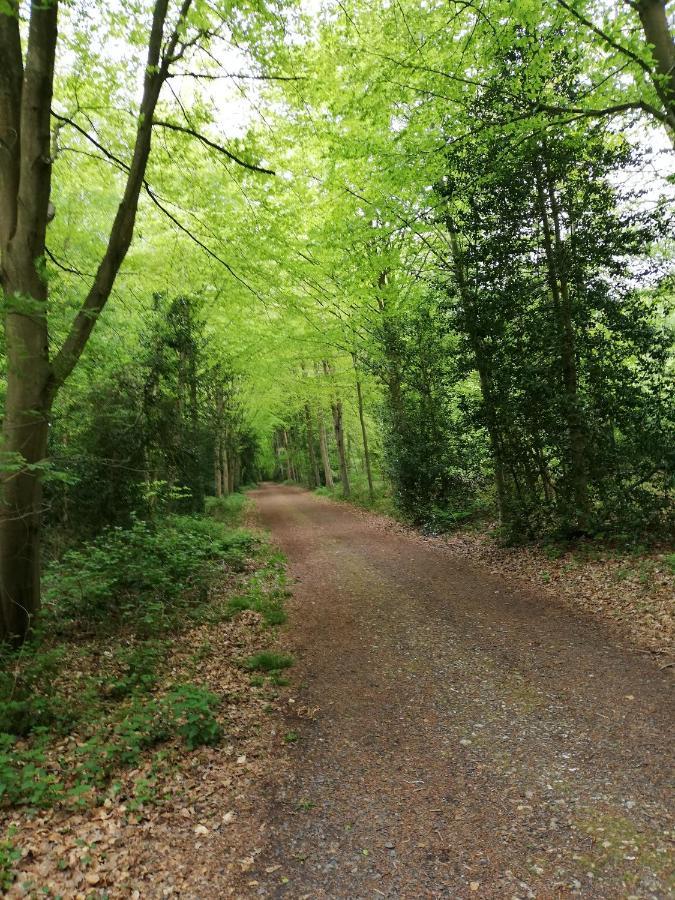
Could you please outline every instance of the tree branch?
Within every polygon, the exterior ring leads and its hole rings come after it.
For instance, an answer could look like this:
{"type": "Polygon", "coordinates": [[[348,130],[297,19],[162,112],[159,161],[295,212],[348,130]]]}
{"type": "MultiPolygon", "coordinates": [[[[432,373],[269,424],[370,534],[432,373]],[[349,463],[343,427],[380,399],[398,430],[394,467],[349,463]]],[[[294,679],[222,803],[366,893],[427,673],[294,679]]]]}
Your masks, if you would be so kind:
{"type": "Polygon", "coordinates": [[[129,165],[115,155],[94,138],[83,128],[72,119],[61,115],[52,110],[51,116],[61,123],[69,125],[81,134],[112,162],[119,168],[125,172],[129,172],[129,165]]]}
{"type": "Polygon", "coordinates": [[[634,101],[621,103],[602,108],[587,108],[567,107],[542,104],[536,104],[532,113],[539,111],[561,115],[573,115],[583,117],[601,117],[617,115],[630,111],[642,111],[652,116],[664,124],[668,124],[668,116],[646,101],[634,101]]]}
{"type": "Polygon", "coordinates": [[[569,13],[602,40],[618,52],[632,60],[651,77],[653,73],[651,68],[647,62],[631,50],[625,47],[584,16],[569,3],[565,0],[557,0],[558,4],[568,11],[569,13]]]}
{"type": "Polygon", "coordinates": [[[247,162],[238,157],[232,153],[226,148],[214,142],[202,134],[188,127],[165,121],[156,120],[152,123],[155,126],[186,134],[198,140],[205,145],[215,150],[224,155],[239,165],[252,171],[264,174],[275,175],[273,170],[266,169],[247,162]]]}
{"type": "Polygon", "coordinates": [[[124,192],[111,229],[107,247],[91,287],[62,346],[53,359],[49,390],[53,396],[74,368],[109,297],[116,277],[129,249],[133,235],[140,191],[143,186],[152,137],[152,122],[162,85],[167,78],[169,66],[179,41],[180,32],[190,9],[192,0],[183,0],[176,25],[163,51],[162,47],[169,0],[155,0],[151,29],[149,39],[142,98],[139,111],[134,149],[124,192]]]}
{"type": "Polygon", "coordinates": [[[265,75],[258,75],[238,73],[224,73],[220,74],[210,73],[180,72],[171,74],[170,78],[183,77],[187,77],[202,80],[219,80],[229,78],[240,80],[279,81],[283,82],[292,81],[303,81],[308,80],[307,76],[287,76],[265,75]]]}
{"type": "Polygon", "coordinates": [[[240,276],[236,272],[226,261],[219,256],[205,244],[195,235],[164,206],[146,182],[144,186],[147,194],[152,201],[160,210],[165,215],[169,218],[178,229],[184,233],[196,244],[220,264],[240,283],[258,299],[262,301],[260,294],[240,276]]]}

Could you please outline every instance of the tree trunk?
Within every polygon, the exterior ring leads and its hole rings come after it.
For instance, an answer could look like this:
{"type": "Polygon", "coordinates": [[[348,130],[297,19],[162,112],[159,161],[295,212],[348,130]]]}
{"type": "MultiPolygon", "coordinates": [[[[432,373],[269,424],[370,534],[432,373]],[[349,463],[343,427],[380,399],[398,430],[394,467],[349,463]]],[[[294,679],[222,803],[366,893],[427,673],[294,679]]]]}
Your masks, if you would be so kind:
{"type": "MultiPolygon", "coordinates": [[[[44,461],[46,453],[49,409],[44,400],[44,381],[29,374],[24,366],[32,359],[36,360],[36,370],[39,371],[39,357],[26,352],[22,362],[9,363],[5,417],[3,426],[5,463],[2,482],[2,518],[0,522],[0,588],[2,599],[2,611],[0,639],[12,639],[20,642],[27,633],[40,605],[40,534],[42,494],[41,471],[28,468],[44,461]]],[[[22,323],[9,323],[14,317],[8,317],[7,327],[14,328],[22,323]]],[[[31,345],[28,339],[23,345],[26,349],[31,345]]]]}
{"type": "Polygon", "coordinates": [[[220,488],[221,496],[226,496],[229,492],[229,480],[228,459],[224,439],[221,437],[219,444],[220,472],[221,484],[220,488]]]}
{"type": "Polygon", "coordinates": [[[650,47],[656,66],[655,87],[664,106],[672,136],[675,141],[675,41],[669,25],[665,0],[639,0],[636,4],[646,41],[650,47]]]}
{"type": "Polygon", "coordinates": [[[233,453],[229,450],[227,450],[226,454],[227,486],[227,493],[230,494],[234,493],[235,489],[235,467],[234,463],[235,461],[233,453]]]}
{"type": "Polygon", "coordinates": [[[214,450],[214,492],[216,497],[220,498],[222,495],[221,471],[220,464],[220,456],[218,444],[216,443],[214,450]]]}
{"type": "Polygon", "coordinates": [[[40,605],[40,532],[42,495],[41,472],[33,467],[45,460],[51,399],[47,317],[47,285],[43,267],[51,181],[50,113],[57,34],[57,3],[31,5],[25,72],[22,63],[17,9],[0,13],[0,69],[0,112],[5,120],[0,123],[0,136],[12,135],[12,140],[0,146],[0,238],[0,282],[4,296],[7,375],[0,509],[0,639],[23,640],[40,605]]]}
{"type": "Polygon", "coordinates": [[[339,399],[331,404],[336,442],[338,451],[342,489],[342,495],[346,498],[350,496],[350,488],[346,455],[345,450],[342,411],[342,405],[339,399]]]}
{"type": "Polygon", "coordinates": [[[314,444],[314,439],[310,406],[306,402],[305,407],[306,431],[308,454],[310,469],[310,477],[314,480],[310,487],[317,487],[321,484],[318,463],[316,456],[314,444]]]}
{"type": "MultiPolygon", "coordinates": [[[[369,491],[370,502],[374,502],[375,496],[374,491],[366,426],[365,422],[363,404],[361,384],[357,371],[356,386],[359,415],[361,427],[363,443],[365,468],[367,476],[369,491]]],[[[356,369],[356,361],[354,360],[355,371],[356,369]]]]}
{"type": "Polygon", "coordinates": [[[331,490],[334,488],[334,484],[328,448],[326,428],[322,410],[319,409],[318,417],[319,419],[319,434],[320,448],[325,485],[331,490]]]}
{"type": "Polygon", "coordinates": [[[564,402],[563,407],[570,444],[569,463],[571,487],[575,509],[576,524],[583,530],[587,530],[590,515],[586,467],[587,451],[584,423],[579,403],[575,339],[571,301],[565,269],[557,198],[550,177],[546,176],[546,192],[542,180],[542,175],[536,177],[537,194],[540,211],[548,281],[558,327],[560,359],[564,402]],[[552,232],[546,200],[547,193],[554,227],[552,232]]]}
{"type": "Polygon", "coordinates": [[[286,452],[286,464],[287,480],[292,481],[296,481],[295,472],[288,432],[284,427],[283,432],[284,447],[286,452]]]}

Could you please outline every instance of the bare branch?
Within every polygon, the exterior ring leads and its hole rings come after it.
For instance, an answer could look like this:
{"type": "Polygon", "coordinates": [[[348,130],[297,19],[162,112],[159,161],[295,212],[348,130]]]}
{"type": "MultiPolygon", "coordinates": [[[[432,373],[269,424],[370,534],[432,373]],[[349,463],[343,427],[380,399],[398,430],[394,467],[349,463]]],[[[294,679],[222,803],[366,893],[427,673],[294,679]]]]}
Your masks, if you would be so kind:
{"type": "Polygon", "coordinates": [[[308,76],[290,76],[268,75],[259,75],[239,73],[223,73],[219,74],[211,73],[177,72],[170,75],[171,78],[182,77],[187,77],[202,80],[220,80],[229,78],[239,80],[270,81],[279,81],[283,82],[292,81],[303,81],[308,80],[308,76]]]}
{"type": "Polygon", "coordinates": [[[164,121],[156,120],[152,123],[155,126],[186,134],[198,140],[205,145],[221,153],[239,165],[252,171],[264,174],[275,175],[273,170],[266,169],[247,162],[238,157],[226,148],[214,142],[202,134],[191,128],[164,121]]]}
{"type": "Polygon", "coordinates": [[[557,0],[558,4],[568,11],[569,13],[597,36],[614,49],[634,62],[648,74],[652,77],[652,70],[647,62],[631,50],[625,47],[592,22],[576,9],[566,0],[557,0]]]}
{"type": "Polygon", "coordinates": [[[220,264],[225,267],[228,272],[258,299],[262,301],[263,299],[259,293],[240,276],[236,272],[226,261],[219,256],[209,247],[205,244],[195,235],[181,222],[177,218],[173,213],[164,206],[150,187],[146,182],[144,186],[147,194],[152,201],[161,211],[165,215],[169,218],[178,229],[184,233],[196,244],[220,264]]]}

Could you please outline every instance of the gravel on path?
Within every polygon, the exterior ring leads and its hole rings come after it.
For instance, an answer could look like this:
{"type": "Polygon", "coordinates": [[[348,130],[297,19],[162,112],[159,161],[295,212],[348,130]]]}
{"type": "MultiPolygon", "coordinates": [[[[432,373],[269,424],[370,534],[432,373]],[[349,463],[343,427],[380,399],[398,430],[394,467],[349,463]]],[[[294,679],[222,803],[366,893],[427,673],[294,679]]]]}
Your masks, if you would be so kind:
{"type": "Polygon", "coordinates": [[[597,625],[454,554],[443,544],[381,526],[367,514],[289,486],[265,485],[252,493],[262,522],[287,555],[294,594],[285,641],[296,654],[294,704],[289,704],[290,766],[268,784],[265,838],[246,883],[246,894],[271,898],[516,898],[661,898],[675,896],[672,874],[672,675],[597,625]]]}

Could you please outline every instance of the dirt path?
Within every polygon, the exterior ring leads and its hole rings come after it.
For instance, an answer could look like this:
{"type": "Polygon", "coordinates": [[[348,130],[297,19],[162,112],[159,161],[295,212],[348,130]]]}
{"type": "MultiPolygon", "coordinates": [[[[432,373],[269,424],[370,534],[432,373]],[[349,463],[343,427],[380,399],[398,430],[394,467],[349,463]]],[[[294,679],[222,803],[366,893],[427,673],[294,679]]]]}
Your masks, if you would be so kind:
{"type": "Polygon", "coordinates": [[[252,896],[295,898],[442,898],[673,897],[668,778],[673,772],[670,677],[649,659],[621,646],[601,629],[452,555],[441,543],[385,529],[367,514],[292,488],[267,485],[253,494],[262,520],[288,556],[295,594],[285,641],[296,653],[294,706],[320,709],[312,722],[289,714],[288,730],[298,731],[290,774],[270,786],[267,838],[248,883],[252,896]]]}

